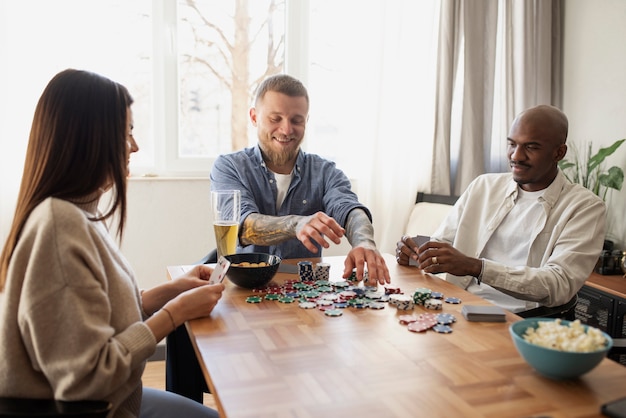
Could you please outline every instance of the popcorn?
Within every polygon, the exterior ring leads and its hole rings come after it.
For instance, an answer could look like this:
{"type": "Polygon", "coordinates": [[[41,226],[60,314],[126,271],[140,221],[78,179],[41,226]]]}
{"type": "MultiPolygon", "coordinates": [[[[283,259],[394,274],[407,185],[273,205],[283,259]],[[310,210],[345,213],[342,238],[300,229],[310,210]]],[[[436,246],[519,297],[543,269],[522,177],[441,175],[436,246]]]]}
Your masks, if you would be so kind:
{"type": "Polygon", "coordinates": [[[527,328],[523,338],[528,342],[544,347],[562,351],[575,352],[590,352],[603,349],[606,345],[606,339],[600,330],[590,327],[587,328],[587,333],[579,320],[572,321],[569,326],[562,324],[560,318],[553,321],[545,321],[539,322],[537,328],[527,328]]]}

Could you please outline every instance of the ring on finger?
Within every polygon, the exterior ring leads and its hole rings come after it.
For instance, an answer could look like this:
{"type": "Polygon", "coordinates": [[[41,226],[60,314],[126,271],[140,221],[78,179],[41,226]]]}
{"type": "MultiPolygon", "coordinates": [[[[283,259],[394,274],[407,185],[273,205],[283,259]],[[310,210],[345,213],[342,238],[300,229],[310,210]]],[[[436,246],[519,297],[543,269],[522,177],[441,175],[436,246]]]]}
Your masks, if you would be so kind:
{"type": "Polygon", "coordinates": [[[433,256],[431,259],[432,264],[438,264],[438,260],[436,256],[433,256]]]}

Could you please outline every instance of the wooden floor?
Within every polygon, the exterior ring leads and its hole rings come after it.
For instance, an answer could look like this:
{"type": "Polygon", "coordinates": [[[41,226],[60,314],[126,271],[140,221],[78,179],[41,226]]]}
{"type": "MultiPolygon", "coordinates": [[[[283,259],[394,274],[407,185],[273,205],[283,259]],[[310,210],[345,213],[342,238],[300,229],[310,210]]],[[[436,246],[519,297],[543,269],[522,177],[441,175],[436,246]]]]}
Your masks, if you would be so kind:
{"type": "MultiPolygon", "coordinates": [[[[158,389],[165,390],[165,361],[148,361],[143,376],[143,386],[158,389]]],[[[215,402],[212,395],[205,393],[204,396],[204,405],[212,408],[217,409],[215,402]]]]}

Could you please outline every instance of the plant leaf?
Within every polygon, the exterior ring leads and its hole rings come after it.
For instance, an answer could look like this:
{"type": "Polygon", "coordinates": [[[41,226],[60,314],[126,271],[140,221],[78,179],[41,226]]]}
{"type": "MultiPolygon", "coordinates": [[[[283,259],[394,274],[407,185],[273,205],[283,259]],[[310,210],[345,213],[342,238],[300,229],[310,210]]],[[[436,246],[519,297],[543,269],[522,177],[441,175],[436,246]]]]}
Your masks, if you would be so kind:
{"type": "Polygon", "coordinates": [[[622,187],[624,179],[624,174],[623,170],[619,167],[613,166],[605,173],[599,176],[598,180],[601,185],[607,188],[611,188],[619,191],[622,187]]]}
{"type": "Polygon", "coordinates": [[[606,148],[602,148],[594,155],[589,159],[588,164],[588,173],[594,169],[602,163],[605,159],[605,158],[614,153],[617,148],[619,148],[626,139],[622,139],[614,142],[611,146],[606,148]]]}

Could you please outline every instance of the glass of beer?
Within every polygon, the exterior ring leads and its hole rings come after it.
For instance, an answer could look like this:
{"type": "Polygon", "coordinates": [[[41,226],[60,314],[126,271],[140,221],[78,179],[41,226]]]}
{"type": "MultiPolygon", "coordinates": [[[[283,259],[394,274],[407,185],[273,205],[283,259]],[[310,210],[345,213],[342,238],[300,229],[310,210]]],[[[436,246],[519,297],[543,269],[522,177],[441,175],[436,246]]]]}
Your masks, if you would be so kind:
{"type": "Polygon", "coordinates": [[[220,190],[220,191],[211,191],[212,205],[213,223],[218,256],[228,255],[236,253],[238,234],[238,228],[240,219],[241,197],[240,190],[220,190]]]}

